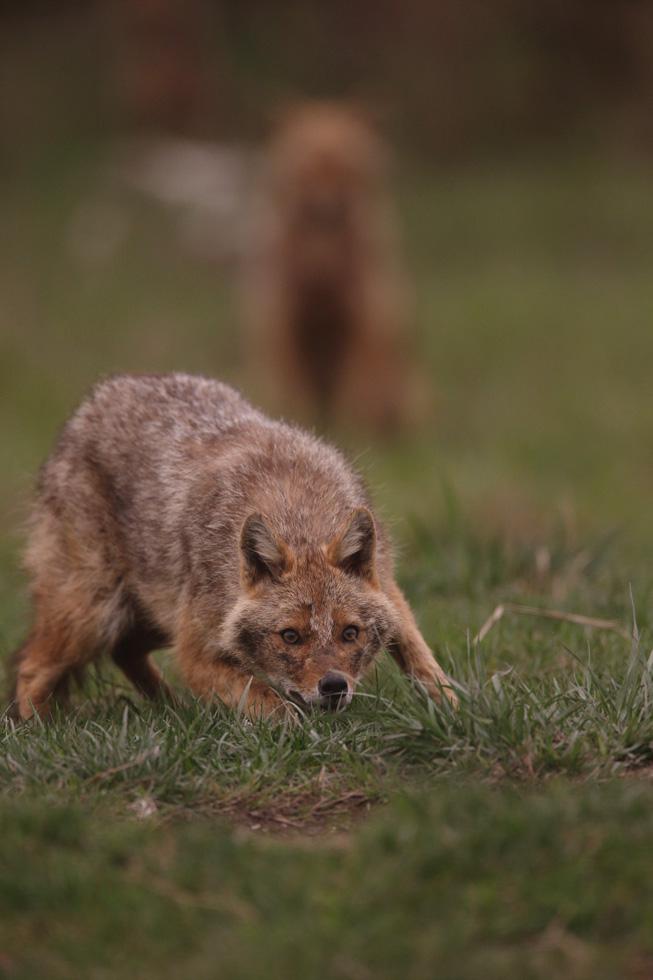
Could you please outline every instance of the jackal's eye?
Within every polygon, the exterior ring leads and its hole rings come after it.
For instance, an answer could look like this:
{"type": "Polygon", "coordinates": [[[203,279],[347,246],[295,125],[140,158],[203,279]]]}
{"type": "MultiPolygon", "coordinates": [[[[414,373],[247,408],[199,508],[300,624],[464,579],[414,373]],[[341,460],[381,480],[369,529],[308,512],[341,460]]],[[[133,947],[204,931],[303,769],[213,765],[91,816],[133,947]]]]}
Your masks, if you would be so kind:
{"type": "Polygon", "coordinates": [[[285,643],[292,645],[297,644],[300,640],[300,636],[298,632],[291,628],[282,630],[280,634],[285,643]]]}
{"type": "Polygon", "coordinates": [[[343,630],[342,635],[342,639],[346,642],[352,642],[356,640],[358,636],[359,632],[359,628],[353,625],[349,625],[343,630]]]}

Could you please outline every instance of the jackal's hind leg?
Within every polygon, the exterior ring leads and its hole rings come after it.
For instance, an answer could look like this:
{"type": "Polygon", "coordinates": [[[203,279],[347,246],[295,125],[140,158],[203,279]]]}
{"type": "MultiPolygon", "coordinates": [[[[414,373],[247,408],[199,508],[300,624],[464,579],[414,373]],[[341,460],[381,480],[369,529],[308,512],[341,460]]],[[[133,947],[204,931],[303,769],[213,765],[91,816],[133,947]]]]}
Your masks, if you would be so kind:
{"type": "Polygon", "coordinates": [[[153,651],[167,645],[165,636],[157,630],[138,623],[130,628],[116,643],[111,652],[114,661],[142,696],[151,699],[164,697],[172,699],[172,693],[148,655],[153,651]]]}
{"type": "Polygon", "coordinates": [[[71,676],[81,670],[87,660],[86,651],[76,644],[72,635],[64,629],[44,628],[37,625],[15,656],[15,685],[12,698],[13,702],[12,709],[14,714],[24,720],[36,713],[43,717],[49,712],[53,704],[65,698],[71,676]]]}

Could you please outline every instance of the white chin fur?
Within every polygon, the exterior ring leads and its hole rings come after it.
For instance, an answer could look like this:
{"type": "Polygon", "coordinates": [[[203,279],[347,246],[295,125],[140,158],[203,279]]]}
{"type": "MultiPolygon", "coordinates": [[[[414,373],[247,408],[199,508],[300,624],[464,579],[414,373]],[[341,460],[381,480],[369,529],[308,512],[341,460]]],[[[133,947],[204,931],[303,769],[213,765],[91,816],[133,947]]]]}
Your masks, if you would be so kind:
{"type": "MultiPolygon", "coordinates": [[[[294,690],[285,692],[288,699],[296,703],[299,696],[304,707],[319,707],[326,706],[328,700],[317,693],[304,693],[294,690]]],[[[353,691],[349,690],[346,694],[340,695],[337,710],[342,710],[347,707],[351,703],[353,696],[353,691]]]]}

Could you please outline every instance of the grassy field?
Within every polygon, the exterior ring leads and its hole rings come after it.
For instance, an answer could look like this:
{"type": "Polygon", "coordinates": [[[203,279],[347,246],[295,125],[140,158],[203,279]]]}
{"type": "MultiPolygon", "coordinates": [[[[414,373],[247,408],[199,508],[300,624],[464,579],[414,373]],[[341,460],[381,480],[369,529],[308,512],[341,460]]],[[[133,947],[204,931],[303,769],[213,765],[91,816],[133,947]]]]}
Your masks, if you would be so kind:
{"type": "MultiPolygon", "coordinates": [[[[411,436],[382,446],[353,432],[336,434],[362,466],[398,541],[400,577],[427,636],[459,686],[461,711],[437,710],[385,662],[345,716],[311,717],[289,730],[249,724],[217,707],[209,711],[188,699],[177,708],[145,706],[106,669],[93,674],[70,714],[20,728],[0,720],[0,977],[149,976],[366,978],[495,977],[643,978],[653,976],[653,701],[651,523],[653,412],[653,196],[649,175],[636,169],[576,162],[547,168],[416,176],[400,191],[406,246],[415,283],[417,342],[436,397],[433,418],[411,436]],[[616,621],[622,632],[509,613],[476,645],[473,637],[498,603],[516,603],[616,621]]],[[[28,613],[18,563],[26,501],[34,473],[62,420],[98,374],[119,370],[193,370],[225,376],[249,390],[238,350],[232,271],[199,262],[180,246],[177,219],[109,182],[101,154],[91,159],[50,159],[4,185],[0,253],[0,645],[6,654],[25,632],[28,613]]]]}

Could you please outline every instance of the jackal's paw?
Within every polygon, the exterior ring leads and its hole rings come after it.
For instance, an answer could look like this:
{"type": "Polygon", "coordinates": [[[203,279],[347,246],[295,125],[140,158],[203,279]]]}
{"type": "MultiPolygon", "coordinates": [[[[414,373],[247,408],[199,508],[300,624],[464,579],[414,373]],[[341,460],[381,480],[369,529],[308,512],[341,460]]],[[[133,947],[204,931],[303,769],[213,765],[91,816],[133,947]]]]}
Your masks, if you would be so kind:
{"type": "Polygon", "coordinates": [[[457,696],[449,679],[439,666],[434,660],[432,668],[430,664],[426,667],[412,673],[412,675],[426,690],[428,694],[435,702],[440,703],[445,697],[453,707],[458,707],[459,701],[457,696]]]}

